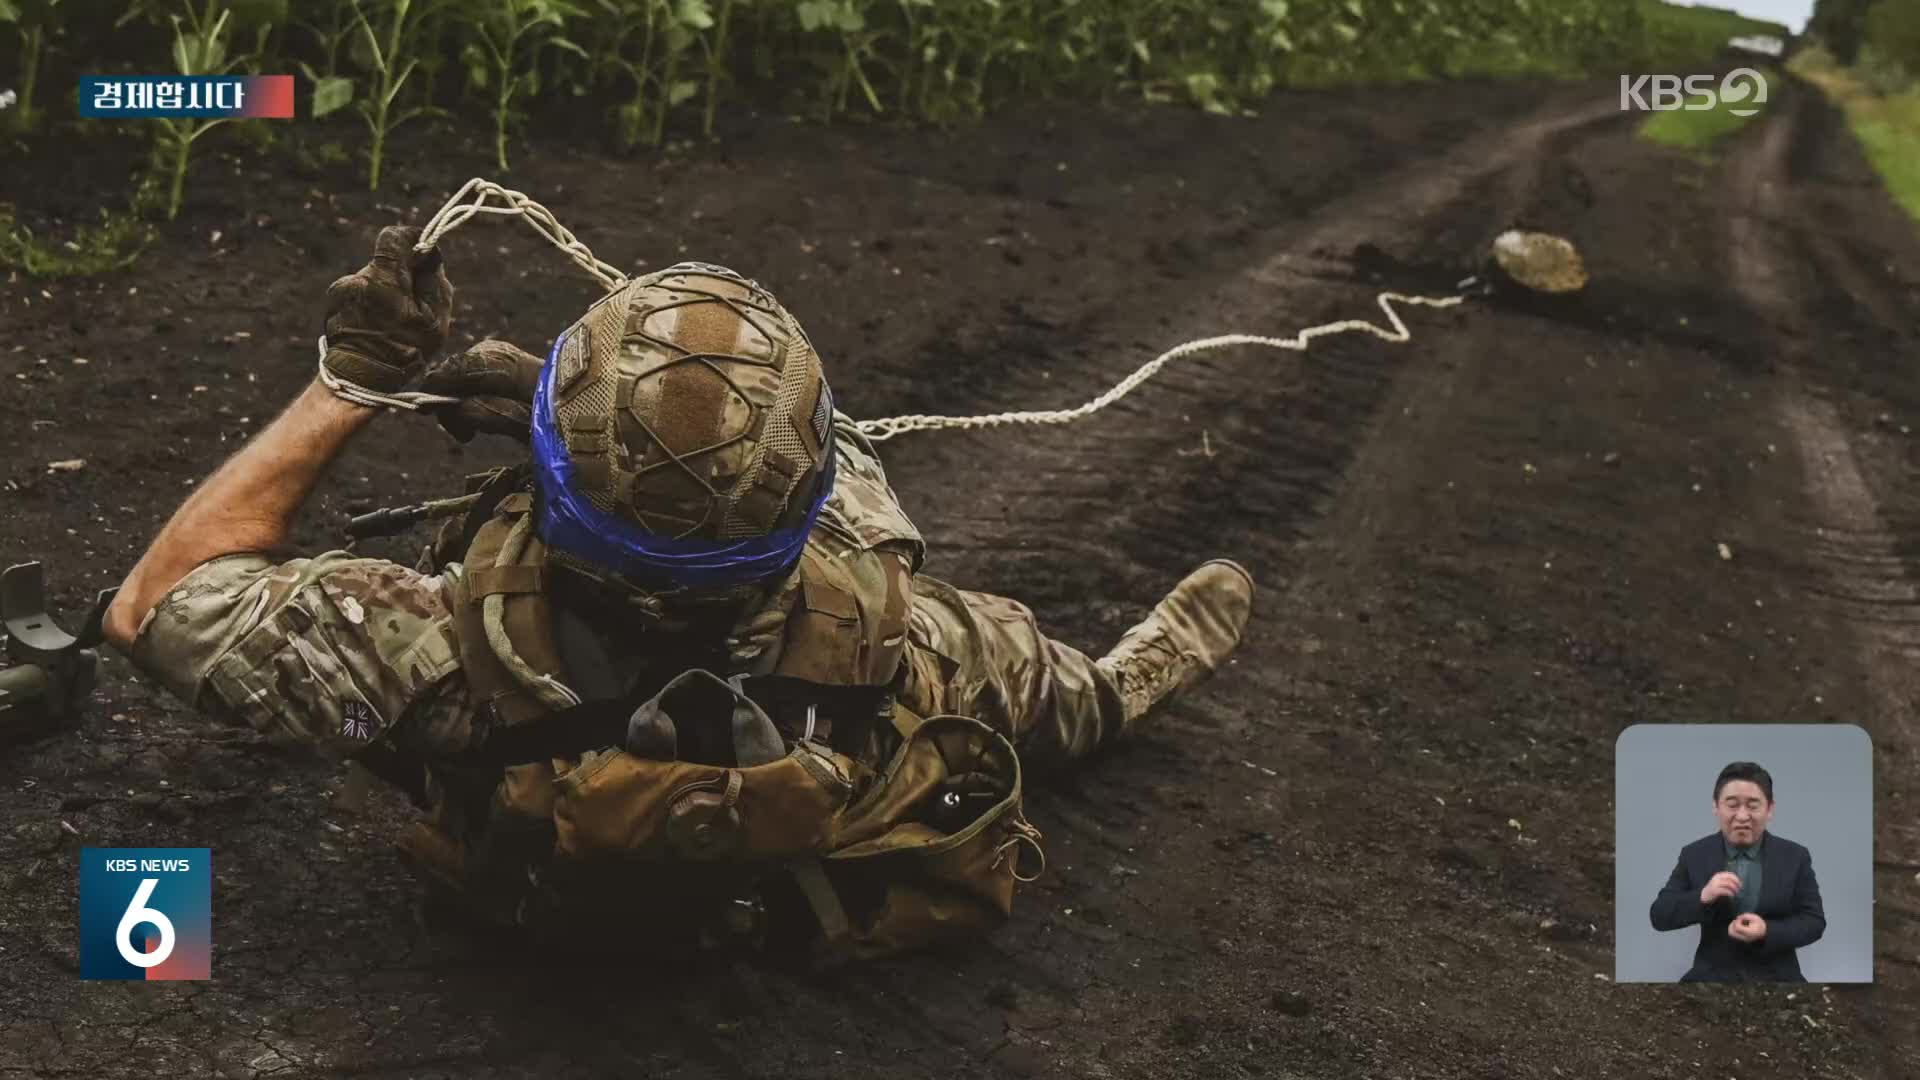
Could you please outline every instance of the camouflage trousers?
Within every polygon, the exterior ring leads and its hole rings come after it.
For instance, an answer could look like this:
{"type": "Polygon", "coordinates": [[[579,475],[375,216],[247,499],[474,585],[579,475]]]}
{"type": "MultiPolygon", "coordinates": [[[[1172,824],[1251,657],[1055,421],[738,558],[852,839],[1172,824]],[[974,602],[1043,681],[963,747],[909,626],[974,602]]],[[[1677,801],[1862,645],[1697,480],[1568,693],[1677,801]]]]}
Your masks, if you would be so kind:
{"type": "Polygon", "coordinates": [[[900,701],[919,714],[952,713],[973,717],[1004,733],[1015,746],[1027,776],[1038,777],[1069,766],[1117,738],[1125,728],[1122,701],[1113,679],[1084,653],[1043,635],[1031,610],[1017,601],[984,593],[961,590],[936,579],[916,575],[900,701]]]}

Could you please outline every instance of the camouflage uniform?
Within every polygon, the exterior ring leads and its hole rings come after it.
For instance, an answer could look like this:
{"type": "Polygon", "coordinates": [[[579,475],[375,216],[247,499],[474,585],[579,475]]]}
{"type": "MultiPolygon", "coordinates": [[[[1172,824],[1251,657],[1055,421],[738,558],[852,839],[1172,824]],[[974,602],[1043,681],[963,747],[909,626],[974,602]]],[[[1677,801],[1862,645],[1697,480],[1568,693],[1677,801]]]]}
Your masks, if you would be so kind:
{"type": "MultiPolygon", "coordinates": [[[[217,558],[195,569],[169,591],[142,623],[131,653],[135,663],[181,697],[211,714],[281,737],[353,753],[380,737],[429,759],[457,759],[483,727],[484,703],[476,702],[460,667],[449,576],[461,568],[431,575],[384,560],[337,551],[280,563],[257,553],[217,558]]],[[[1026,605],[916,575],[924,552],[923,540],[899,508],[878,460],[849,438],[838,441],[840,480],[807,546],[808,557],[849,563],[862,616],[892,608],[907,612],[903,649],[891,684],[901,702],[921,715],[957,713],[978,718],[1009,736],[1032,774],[1084,757],[1124,727],[1121,697],[1112,677],[1084,653],[1043,636],[1026,605]]],[[[767,600],[767,612],[787,611],[802,576],[798,571],[767,600]]],[[[635,642],[603,641],[609,655],[645,664],[635,642]]],[[[768,658],[736,653],[729,673],[759,673],[768,658]]]]}
{"type": "MultiPolygon", "coordinates": [[[[1157,701],[1215,669],[1237,642],[1250,605],[1251,577],[1233,563],[1200,567],[1099,661],[1044,637],[1025,605],[917,576],[926,547],[900,508],[871,445],[836,411],[816,353],[795,319],[756,283],[724,268],[689,262],[620,285],[558,337],[547,362],[505,347],[471,351],[428,374],[424,384],[463,403],[459,423],[528,439],[529,465],[494,476],[462,527],[445,529],[416,569],[338,551],[281,563],[258,553],[217,557],[185,575],[146,614],[129,650],[136,664],[202,709],[280,737],[356,753],[434,812],[399,841],[428,880],[518,925],[570,925],[583,899],[631,922],[637,892],[604,874],[641,873],[640,893],[706,910],[777,865],[789,871],[829,946],[875,956],[988,924],[1010,912],[1019,847],[1038,848],[1038,832],[1019,815],[1021,779],[1078,760],[1118,735],[1157,701]],[[695,669],[732,676],[724,725],[702,701],[684,731],[656,706],[695,669]],[[675,887],[659,891],[644,857],[664,843],[678,855],[675,887]],[[736,740],[719,752],[700,744],[728,729],[736,740]]],[[[322,382],[353,400],[383,400],[445,336],[450,293],[406,229],[386,229],[367,268],[334,284],[322,382]]]]}

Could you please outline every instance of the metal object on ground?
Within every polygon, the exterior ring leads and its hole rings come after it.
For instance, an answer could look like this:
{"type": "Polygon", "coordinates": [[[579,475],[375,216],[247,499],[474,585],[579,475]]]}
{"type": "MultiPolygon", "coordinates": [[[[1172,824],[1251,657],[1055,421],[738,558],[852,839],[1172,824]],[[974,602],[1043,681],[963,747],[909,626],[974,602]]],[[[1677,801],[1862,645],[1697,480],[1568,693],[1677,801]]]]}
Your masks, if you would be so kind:
{"type": "Polygon", "coordinates": [[[1496,238],[1492,246],[1492,259],[1507,277],[1522,287],[1541,293],[1561,294],[1579,291],[1588,283],[1589,277],[1580,253],[1569,240],[1549,233],[1509,230],[1496,238]]]}
{"type": "Polygon", "coordinates": [[[0,573],[0,622],[6,633],[4,664],[0,664],[0,745],[31,740],[73,726],[93,685],[97,656],[93,649],[102,641],[102,619],[117,589],[99,592],[77,635],[68,634],[47,610],[43,567],[37,561],[15,565],[0,573]]]}

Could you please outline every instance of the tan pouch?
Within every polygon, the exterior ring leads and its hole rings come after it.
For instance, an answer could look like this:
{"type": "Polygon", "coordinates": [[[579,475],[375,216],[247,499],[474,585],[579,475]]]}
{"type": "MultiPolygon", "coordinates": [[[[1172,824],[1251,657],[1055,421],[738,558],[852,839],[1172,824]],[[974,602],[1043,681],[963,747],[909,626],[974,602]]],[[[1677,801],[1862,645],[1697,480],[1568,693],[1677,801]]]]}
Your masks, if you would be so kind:
{"type": "Polygon", "coordinates": [[[557,856],[578,859],[609,857],[767,862],[825,851],[836,814],[854,793],[850,760],[807,738],[781,755],[783,742],[765,712],[745,695],[740,679],[726,680],[697,669],[677,677],[635,713],[627,740],[658,748],[659,759],[612,749],[590,753],[553,780],[557,856]],[[728,766],[679,759],[690,751],[723,756],[741,764],[728,766]]]}
{"type": "Polygon", "coordinates": [[[778,762],[742,768],[646,759],[618,751],[595,752],[555,779],[554,819],[557,831],[557,854],[567,858],[632,857],[651,859],[734,860],[779,860],[822,851],[831,835],[833,816],[853,791],[845,763],[816,744],[800,744],[778,762]]]}
{"type": "Polygon", "coordinates": [[[827,959],[864,958],[891,954],[982,932],[1000,924],[1009,916],[1016,883],[1037,878],[1019,873],[1019,847],[1028,846],[1040,855],[1039,832],[1023,819],[1021,766],[1010,741],[981,721],[957,715],[940,715],[922,720],[899,708],[895,718],[904,740],[867,795],[841,812],[832,849],[815,874],[808,866],[798,871],[800,883],[823,927],[827,959]]]}
{"type": "MultiPolygon", "coordinates": [[[[582,926],[595,914],[666,929],[693,925],[745,894],[771,869],[789,869],[824,931],[815,956],[824,963],[889,955],[980,934],[1008,918],[1017,882],[1032,881],[1044,864],[1039,833],[1023,818],[1021,765],[1012,744],[992,727],[968,717],[941,714],[924,720],[897,705],[892,719],[901,741],[877,776],[808,738],[771,760],[737,766],[648,757],[612,749],[590,752],[556,774],[537,762],[495,792],[493,826],[529,819],[550,806],[552,855],[536,882],[524,877],[488,905],[524,924],[529,900],[552,906],[564,926],[582,926]],[[1029,876],[1020,869],[1022,846],[1040,858],[1029,876]]],[[[477,879],[474,858],[430,828],[420,828],[404,846],[422,871],[465,894],[508,883],[477,879]]],[[[731,736],[734,761],[765,755],[765,714],[740,693],[731,736]]],[[[686,727],[643,714],[634,723],[645,735],[637,745],[691,747],[686,727]]],[[[690,709],[680,719],[699,723],[690,709]]]]}

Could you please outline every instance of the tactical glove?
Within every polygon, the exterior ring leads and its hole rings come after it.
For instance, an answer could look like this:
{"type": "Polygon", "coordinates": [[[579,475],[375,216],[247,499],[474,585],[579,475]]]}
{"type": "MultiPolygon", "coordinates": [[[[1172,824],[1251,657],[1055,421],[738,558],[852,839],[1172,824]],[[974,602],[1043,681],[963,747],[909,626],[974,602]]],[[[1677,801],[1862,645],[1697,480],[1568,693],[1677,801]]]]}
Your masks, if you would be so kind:
{"type": "Polygon", "coordinates": [[[450,328],[453,293],[437,249],[421,254],[413,251],[422,231],[417,227],[387,226],[379,232],[371,260],[357,272],[337,279],[327,290],[325,367],[334,377],[377,393],[390,394],[400,391],[425,360],[440,349],[450,328]]]}
{"type": "Polygon", "coordinates": [[[544,361],[507,342],[487,338],[460,354],[443,359],[427,371],[421,384],[424,392],[463,399],[457,405],[438,408],[435,413],[445,431],[464,444],[480,431],[509,435],[524,441],[530,438],[531,404],[544,361]]]}

